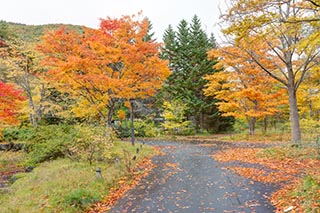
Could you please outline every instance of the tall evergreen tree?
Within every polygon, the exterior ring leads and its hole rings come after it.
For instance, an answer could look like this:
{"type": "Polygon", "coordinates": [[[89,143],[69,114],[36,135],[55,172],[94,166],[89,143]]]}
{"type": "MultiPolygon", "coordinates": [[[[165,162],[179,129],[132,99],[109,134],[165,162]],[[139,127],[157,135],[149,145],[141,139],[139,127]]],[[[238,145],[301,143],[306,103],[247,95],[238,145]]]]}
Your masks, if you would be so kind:
{"type": "Polygon", "coordinates": [[[186,114],[190,120],[193,120],[196,126],[197,130],[210,129],[214,131],[219,131],[229,127],[231,123],[226,118],[222,118],[214,105],[214,98],[209,98],[204,96],[203,91],[204,86],[207,82],[203,77],[218,71],[212,68],[216,61],[207,59],[207,51],[216,47],[214,36],[213,35],[209,38],[203,29],[199,18],[195,14],[190,24],[185,20],[181,20],[175,32],[170,24],[165,32],[163,38],[164,46],[162,50],[162,57],[169,60],[169,65],[172,73],[167,80],[163,90],[166,94],[168,98],[173,100],[178,99],[187,104],[187,110],[186,114]]]}
{"type": "Polygon", "coordinates": [[[146,17],[145,19],[148,21],[148,30],[147,34],[144,39],[144,41],[150,41],[155,39],[153,38],[155,33],[153,31],[153,26],[150,20],[148,20],[150,19],[146,17]]]}

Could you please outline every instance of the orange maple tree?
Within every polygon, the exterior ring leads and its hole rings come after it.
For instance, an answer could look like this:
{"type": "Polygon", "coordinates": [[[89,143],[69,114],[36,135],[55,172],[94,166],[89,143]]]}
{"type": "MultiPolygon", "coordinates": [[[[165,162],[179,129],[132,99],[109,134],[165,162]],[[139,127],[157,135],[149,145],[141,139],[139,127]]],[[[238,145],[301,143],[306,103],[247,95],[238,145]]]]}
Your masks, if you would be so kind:
{"type": "Polygon", "coordinates": [[[111,122],[115,107],[116,102],[151,96],[161,87],[162,83],[170,73],[167,67],[167,62],[162,60],[158,57],[160,48],[160,44],[153,40],[145,40],[149,27],[149,22],[147,19],[139,20],[134,16],[124,16],[119,19],[111,19],[113,18],[101,19],[100,29],[92,29],[83,27],[83,33],[72,31],[68,31],[63,28],[49,33],[45,35],[39,49],[45,56],[43,63],[49,68],[45,75],[48,80],[55,84],[58,89],[71,95],[76,100],[76,104],[73,108],[73,112],[78,116],[87,117],[99,117],[108,123],[111,122]]]}
{"type": "Polygon", "coordinates": [[[17,117],[16,119],[17,112],[22,105],[21,104],[24,99],[25,101],[25,97],[22,95],[22,91],[16,89],[14,85],[5,83],[0,81],[0,130],[2,126],[7,125],[16,124],[18,121],[17,117]]]}
{"type": "MultiPolygon", "coordinates": [[[[233,116],[239,119],[245,119],[249,125],[249,133],[254,135],[255,125],[258,119],[262,119],[267,116],[271,116],[275,114],[279,111],[279,106],[287,103],[285,98],[286,94],[285,90],[275,86],[275,80],[262,71],[260,67],[252,62],[247,54],[236,47],[230,46],[226,46],[219,49],[210,50],[208,54],[210,58],[214,59],[219,58],[219,62],[214,67],[218,69],[225,68],[221,71],[205,77],[205,79],[209,81],[204,90],[206,96],[215,96],[218,100],[217,104],[219,109],[223,114],[225,116],[233,116]]],[[[262,46],[257,48],[263,50],[262,46]]]]}

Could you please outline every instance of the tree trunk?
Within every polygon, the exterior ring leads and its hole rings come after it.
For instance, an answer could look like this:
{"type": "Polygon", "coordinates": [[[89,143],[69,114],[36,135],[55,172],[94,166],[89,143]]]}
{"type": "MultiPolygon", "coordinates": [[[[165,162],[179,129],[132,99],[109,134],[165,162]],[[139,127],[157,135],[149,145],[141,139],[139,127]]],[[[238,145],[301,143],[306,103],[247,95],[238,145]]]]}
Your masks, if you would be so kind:
{"type": "Polygon", "coordinates": [[[131,127],[131,142],[133,146],[135,145],[135,141],[134,130],[134,114],[133,116],[134,110],[133,101],[130,101],[131,111],[130,109],[131,114],[130,112],[131,127]]]}
{"type": "Polygon", "coordinates": [[[110,126],[111,126],[113,114],[114,114],[115,106],[115,104],[113,100],[110,100],[109,103],[109,107],[107,115],[107,120],[110,126]]]}
{"type": "Polygon", "coordinates": [[[40,122],[41,122],[43,115],[44,110],[44,106],[41,104],[43,103],[45,99],[46,93],[45,89],[44,84],[41,84],[40,97],[40,101],[39,106],[37,110],[37,121],[40,122]]]}
{"type": "Polygon", "coordinates": [[[256,119],[255,117],[250,117],[252,118],[247,118],[247,119],[249,126],[249,133],[250,135],[254,135],[255,131],[255,127],[256,119]]]}
{"type": "Polygon", "coordinates": [[[290,108],[290,117],[291,129],[292,143],[296,145],[301,145],[301,132],[299,119],[298,108],[297,104],[296,91],[294,88],[295,87],[288,87],[289,98],[290,108]]]}
{"type": "Polygon", "coordinates": [[[32,110],[32,111],[29,116],[30,118],[30,124],[34,126],[35,128],[37,127],[37,123],[36,114],[34,113],[35,109],[32,97],[31,95],[31,91],[30,93],[28,92],[27,91],[29,102],[29,106],[32,110]]]}
{"type": "Polygon", "coordinates": [[[264,133],[267,133],[268,123],[268,117],[267,115],[264,119],[264,133]]]}

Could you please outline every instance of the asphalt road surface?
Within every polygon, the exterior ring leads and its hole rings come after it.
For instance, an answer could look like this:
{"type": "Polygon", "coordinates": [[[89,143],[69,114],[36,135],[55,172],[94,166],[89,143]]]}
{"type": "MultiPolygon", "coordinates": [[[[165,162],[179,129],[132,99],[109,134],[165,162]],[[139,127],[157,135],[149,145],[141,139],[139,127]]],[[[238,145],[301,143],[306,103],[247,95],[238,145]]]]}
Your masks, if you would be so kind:
{"type": "Polygon", "coordinates": [[[251,212],[264,213],[273,212],[274,208],[270,203],[267,197],[277,188],[272,185],[255,182],[239,176],[228,169],[229,163],[222,163],[215,161],[212,155],[219,150],[231,148],[237,145],[230,143],[217,143],[212,146],[202,146],[198,143],[158,142],[148,142],[146,144],[162,146],[166,155],[153,157],[153,162],[158,166],[151,171],[147,177],[143,179],[138,186],[131,190],[121,199],[116,204],[110,211],[115,213],[132,212],[188,212],[192,213],[203,212],[215,212],[219,213],[230,212],[251,212]]]}

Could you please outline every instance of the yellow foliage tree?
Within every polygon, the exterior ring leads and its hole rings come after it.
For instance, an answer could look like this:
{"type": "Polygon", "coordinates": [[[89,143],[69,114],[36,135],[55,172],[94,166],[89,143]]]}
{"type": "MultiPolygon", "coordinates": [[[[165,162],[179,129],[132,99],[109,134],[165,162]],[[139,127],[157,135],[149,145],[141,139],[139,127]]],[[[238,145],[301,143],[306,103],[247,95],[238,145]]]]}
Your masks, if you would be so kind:
{"type": "Polygon", "coordinates": [[[0,59],[1,69],[0,78],[2,81],[6,81],[14,83],[20,87],[24,91],[26,95],[28,104],[22,110],[29,120],[32,125],[36,126],[37,122],[41,121],[42,117],[49,105],[45,98],[47,94],[47,84],[44,80],[37,77],[36,73],[42,69],[39,65],[39,55],[35,49],[35,44],[22,41],[16,38],[9,38],[6,42],[0,49],[0,59]]]}
{"type": "Polygon", "coordinates": [[[187,120],[186,119],[185,115],[186,105],[177,100],[170,102],[166,101],[163,103],[163,107],[164,111],[160,116],[164,117],[165,121],[162,125],[166,131],[170,134],[185,134],[189,132],[187,131],[191,131],[191,121],[187,120]]]}
{"type": "Polygon", "coordinates": [[[292,142],[295,144],[301,143],[301,134],[297,102],[297,92],[299,87],[305,80],[307,75],[312,75],[312,70],[318,63],[317,59],[320,54],[319,50],[320,40],[320,24],[319,17],[320,13],[318,1],[292,0],[285,1],[263,0],[230,0],[230,7],[227,13],[222,16],[225,28],[223,32],[231,43],[241,49],[248,54],[253,62],[260,66],[262,70],[286,88],[288,94],[288,98],[290,109],[290,115],[292,142]],[[263,44],[269,57],[264,54],[262,56],[256,46],[259,44],[263,44]]]}

